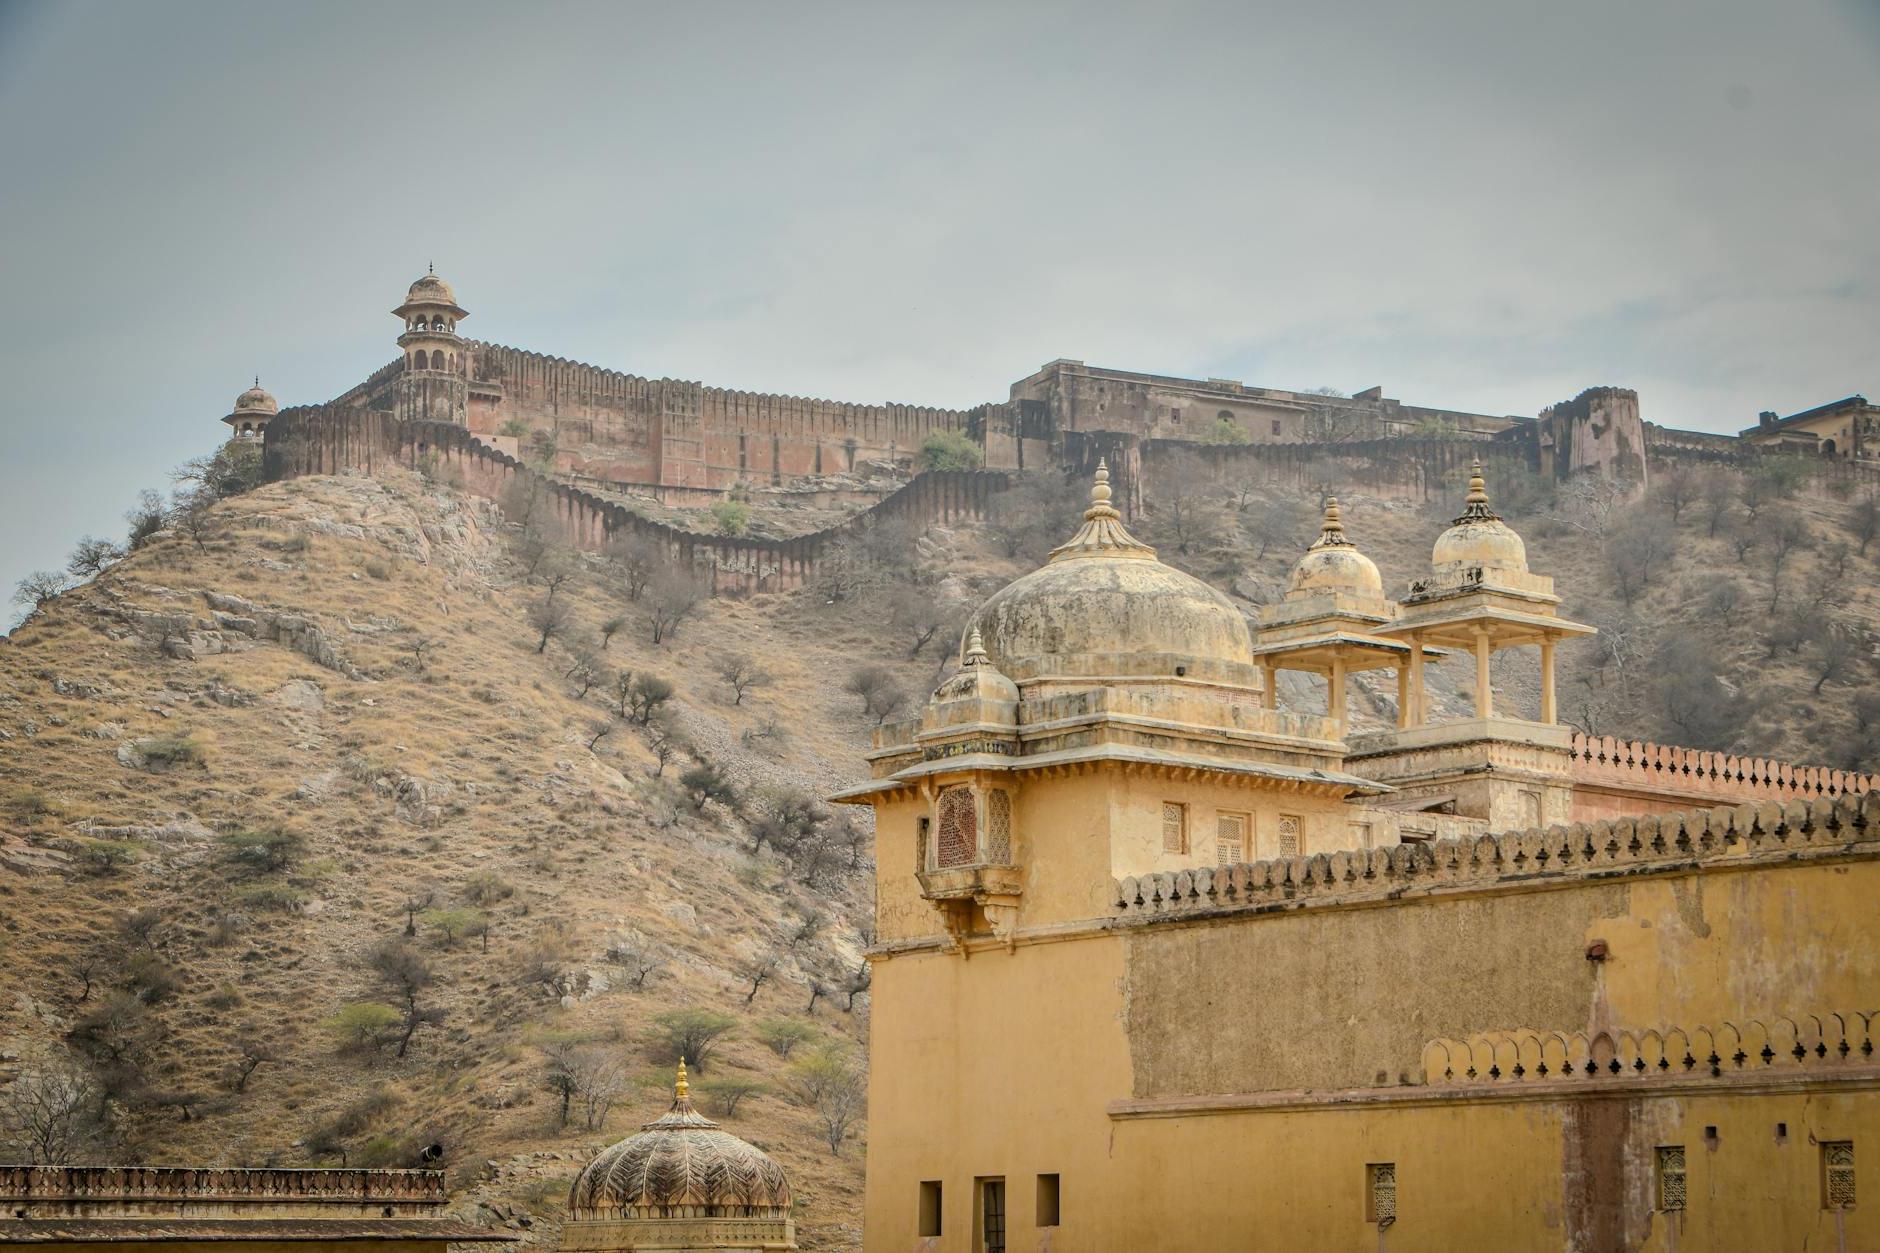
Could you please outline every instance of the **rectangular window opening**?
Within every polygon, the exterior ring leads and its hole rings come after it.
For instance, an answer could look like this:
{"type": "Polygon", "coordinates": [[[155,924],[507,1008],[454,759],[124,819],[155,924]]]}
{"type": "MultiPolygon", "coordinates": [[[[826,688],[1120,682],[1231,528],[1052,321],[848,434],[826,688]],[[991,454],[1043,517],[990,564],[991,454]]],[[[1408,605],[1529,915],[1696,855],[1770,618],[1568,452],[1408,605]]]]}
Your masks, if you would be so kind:
{"type": "Polygon", "coordinates": [[[1060,1177],[1058,1173],[1042,1174],[1037,1175],[1037,1195],[1036,1226],[1041,1228],[1060,1226],[1060,1177]]]}
{"type": "Polygon", "coordinates": [[[1397,1213],[1397,1189],[1394,1163],[1372,1163],[1366,1165],[1366,1221],[1386,1226],[1394,1223],[1397,1213]]]}
{"type": "Polygon", "coordinates": [[[1821,1145],[1823,1208],[1833,1210],[1852,1208],[1856,1203],[1854,1146],[1851,1140],[1823,1141],[1821,1145]]]}
{"type": "Polygon", "coordinates": [[[1248,815],[1236,813],[1219,813],[1217,819],[1216,865],[1229,866],[1247,860],[1246,837],[1248,826],[1248,815]]]}
{"type": "Polygon", "coordinates": [[[1657,1208],[1662,1211],[1682,1211],[1686,1203],[1686,1164],[1685,1151],[1682,1145],[1658,1146],[1656,1150],[1656,1176],[1657,1208]]]}
{"type": "Polygon", "coordinates": [[[918,1235],[925,1237],[942,1235],[942,1185],[940,1181],[922,1181],[919,1185],[918,1224],[918,1235]]]}
{"type": "Polygon", "coordinates": [[[976,1224],[979,1236],[978,1253],[1007,1253],[1006,1230],[1007,1225],[1005,1180],[1001,1177],[977,1179],[978,1189],[977,1203],[978,1213],[976,1224]]]}
{"type": "Polygon", "coordinates": [[[1296,857],[1303,855],[1302,820],[1299,816],[1282,814],[1278,820],[1278,855],[1282,857],[1296,857]]]}
{"type": "Polygon", "coordinates": [[[1163,848],[1165,852],[1182,853],[1187,851],[1186,806],[1176,802],[1163,802],[1163,848]]]}

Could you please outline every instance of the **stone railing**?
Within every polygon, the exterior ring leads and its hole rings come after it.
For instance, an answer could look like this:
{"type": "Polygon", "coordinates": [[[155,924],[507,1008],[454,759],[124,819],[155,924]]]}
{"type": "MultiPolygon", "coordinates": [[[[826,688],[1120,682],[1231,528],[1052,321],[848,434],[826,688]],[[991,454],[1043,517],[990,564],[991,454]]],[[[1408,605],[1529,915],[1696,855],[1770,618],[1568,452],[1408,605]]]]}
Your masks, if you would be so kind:
{"type": "Polygon", "coordinates": [[[1765,859],[1793,860],[1804,855],[1880,855],[1880,792],[1860,796],[1760,804],[1588,822],[1494,835],[1128,877],[1116,882],[1113,904],[1125,920],[1155,920],[1394,899],[1408,895],[1474,891],[1580,877],[1675,871],[1765,859]]]}
{"type": "Polygon", "coordinates": [[[1732,800],[1789,799],[1863,795],[1880,787],[1880,776],[1697,750],[1684,747],[1590,736],[1575,732],[1569,749],[1575,783],[1710,793],[1732,800]]]}
{"type": "Polygon", "coordinates": [[[10,1166],[0,1166],[0,1201],[218,1201],[321,1202],[332,1201],[443,1204],[448,1198],[443,1171],[400,1169],[299,1169],[73,1166],[10,1166]]]}
{"type": "Polygon", "coordinates": [[[1521,1029],[1483,1032],[1463,1040],[1434,1039],[1422,1051],[1425,1084],[1507,1083],[1685,1076],[1720,1078],[1727,1074],[1787,1074],[1872,1063],[1874,1057],[1873,1026],[1878,1010],[1771,1016],[1705,1026],[1595,1032],[1521,1029]]]}

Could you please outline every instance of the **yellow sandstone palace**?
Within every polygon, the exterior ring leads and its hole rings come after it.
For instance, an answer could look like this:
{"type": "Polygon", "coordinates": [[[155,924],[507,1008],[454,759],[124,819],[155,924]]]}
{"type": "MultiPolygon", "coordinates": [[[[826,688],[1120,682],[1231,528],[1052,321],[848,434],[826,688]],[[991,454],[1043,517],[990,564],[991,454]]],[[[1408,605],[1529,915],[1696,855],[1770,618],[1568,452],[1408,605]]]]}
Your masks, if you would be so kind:
{"type": "Polygon", "coordinates": [[[1046,564],[992,596],[968,623],[959,668],[916,718],[878,732],[870,782],[837,797],[876,808],[879,871],[865,1236],[869,1250],[1634,1250],[1880,1249],[1880,1194],[1861,1205],[1880,1146],[1872,1015],[1880,1000],[1880,802],[1868,777],[1580,735],[1557,723],[1551,683],[1556,644],[1591,631],[1559,615],[1551,579],[1528,569],[1522,540],[1494,514],[1478,467],[1461,517],[1435,541],[1431,571],[1394,601],[1329,506],[1323,531],[1255,630],[1226,597],[1164,564],[1126,530],[1100,469],[1083,527],[1046,564]],[[1356,738],[1343,709],[1348,674],[1394,670],[1400,715],[1393,731],[1356,738]],[[1422,683],[1426,662],[1473,660],[1477,697],[1472,718],[1432,725],[1422,683]],[[1544,681],[1538,709],[1500,709],[1492,699],[1492,654],[1512,646],[1538,649],[1544,681]],[[1279,709],[1274,678],[1284,668],[1324,674],[1325,710],[1279,709]]]}

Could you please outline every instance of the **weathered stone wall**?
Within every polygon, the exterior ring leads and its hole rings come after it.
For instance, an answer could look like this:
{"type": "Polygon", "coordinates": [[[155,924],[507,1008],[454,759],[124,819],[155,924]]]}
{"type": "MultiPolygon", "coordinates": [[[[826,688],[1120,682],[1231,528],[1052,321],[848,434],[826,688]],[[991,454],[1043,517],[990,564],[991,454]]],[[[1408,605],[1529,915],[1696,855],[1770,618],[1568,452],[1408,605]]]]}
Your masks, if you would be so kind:
{"type": "Polygon", "coordinates": [[[786,540],[707,536],[685,531],[636,515],[622,505],[545,476],[477,439],[468,429],[454,424],[406,422],[379,410],[360,407],[309,407],[285,410],[271,423],[264,442],[264,473],[271,480],[356,469],[372,475],[392,466],[424,472],[499,502],[518,482],[537,486],[546,497],[558,536],[570,545],[598,552],[614,539],[637,536],[661,545],[674,565],[696,571],[716,593],[744,594],[798,587],[812,578],[818,559],[829,546],[888,520],[906,520],[916,524],[984,518],[991,496],[1005,487],[1005,476],[992,471],[923,473],[875,506],[831,528],[786,540]]]}
{"type": "Polygon", "coordinates": [[[1637,392],[1622,387],[1589,388],[1571,400],[1547,408],[1532,425],[1511,429],[1503,439],[1517,435],[1528,451],[1531,468],[1546,477],[1563,480],[1582,472],[1592,472],[1644,486],[1647,478],[1646,436],[1639,412],[1637,392]]]}

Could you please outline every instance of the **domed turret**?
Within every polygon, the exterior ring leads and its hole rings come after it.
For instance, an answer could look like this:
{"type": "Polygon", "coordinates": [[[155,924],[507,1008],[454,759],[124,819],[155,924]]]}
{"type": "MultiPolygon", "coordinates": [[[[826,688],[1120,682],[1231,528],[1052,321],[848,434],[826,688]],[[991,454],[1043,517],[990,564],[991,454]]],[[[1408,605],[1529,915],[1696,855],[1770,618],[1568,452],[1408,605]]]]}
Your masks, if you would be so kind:
{"type": "Polygon", "coordinates": [[[1480,460],[1476,459],[1472,465],[1464,512],[1438,538],[1433,548],[1432,565],[1435,573],[1444,574],[1471,568],[1525,573],[1527,569],[1525,546],[1518,534],[1490,509],[1480,460]]]}
{"type": "Polygon", "coordinates": [[[1353,545],[1345,534],[1337,498],[1331,496],[1327,501],[1321,535],[1295,564],[1290,575],[1286,596],[1289,600],[1328,594],[1380,598],[1383,594],[1382,580],[1376,565],[1353,545]]]}
{"type": "Polygon", "coordinates": [[[405,373],[400,383],[396,413],[406,421],[429,421],[468,424],[468,380],[471,374],[471,350],[458,335],[456,323],[468,313],[456,303],[453,287],[431,271],[409,285],[406,301],[392,312],[403,320],[404,327],[397,341],[405,356],[405,373]]]}
{"type": "Polygon", "coordinates": [[[260,436],[279,411],[279,405],[275,397],[260,386],[257,375],[253,386],[239,394],[234,403],[233,410],[221,420],[233,428],[236,438],[252,438],[260,436]]]}
{"type": "Polygon", "coordinates": [[[1132,537],[1112,504],[1107,463],[1098,468],[1083,526],[1070,540],[1053,551],[1047,564],[1011,583],[984,603],[972,618],[963,645],[977,631],[992,662],[1014,681],[1040,677],[1194,676],[1220,678],[1252,662],[1252,642],[1246,619],[1228,598],[1204,582],[1156,561],[1154,549],[1132,537]]]}
{"type": "Polygon", "coordinates": [[[710,1249],[795,1249],[791,1190],[781,1167],[763,1151],[720,1129],[718,1124],[698,1113],[691,1103],[685,1065],[681,1059],[670,1112],[599,1154],[577,1177],[569,1196],[569,1229],[579,1231],[579,1244],[563,1244],[584,1249],[691,1248],[690,1242],[647,1244],[655,1230],[684,1238],[675,1221],[712,1219],[710,1249]]]}

